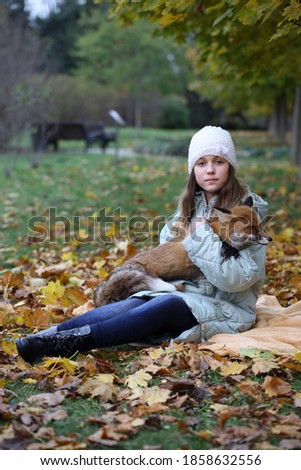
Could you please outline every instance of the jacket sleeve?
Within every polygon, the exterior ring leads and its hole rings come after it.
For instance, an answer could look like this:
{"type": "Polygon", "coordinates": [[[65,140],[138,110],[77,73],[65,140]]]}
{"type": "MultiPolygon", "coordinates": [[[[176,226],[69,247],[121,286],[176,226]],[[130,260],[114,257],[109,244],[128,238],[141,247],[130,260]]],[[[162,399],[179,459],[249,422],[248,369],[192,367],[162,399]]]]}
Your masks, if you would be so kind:
{"type": "Polygon", "coordinates": [[[209,282],[220,290],[233,293],[243,291],[254,285],[258,280],[263,279],[265,272],[265,246],[254,244],[240,251],[240,255],[236,258],[232,257],[225,261],[221,254],[222,242],[207,223],[199,227],[194,233],[182,242],[191,260],[202,272],[209,282]]]}
{"type": "Polygon", "coordinates": [[[178,222],[180,218],[179,213],[176,213],[173,217],[169,219],[167,223],[165,224],[160,233],[160,244],[162,244],[175,238],[175,236],[171,231],[170,229],[172,228],[173,224],[177,223],[177,220],[178,222]]]}

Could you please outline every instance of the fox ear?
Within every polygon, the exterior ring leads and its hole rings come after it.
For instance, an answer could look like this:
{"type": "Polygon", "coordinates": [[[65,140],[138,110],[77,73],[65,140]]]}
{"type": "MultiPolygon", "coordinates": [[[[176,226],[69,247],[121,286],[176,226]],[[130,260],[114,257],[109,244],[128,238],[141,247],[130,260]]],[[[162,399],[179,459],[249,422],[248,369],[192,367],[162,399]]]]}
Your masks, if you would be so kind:
{"type": "Polygon", "coordinates": [[[243,205],[245,205],[249,207],[252,207],[253,205],[253,198],[252,196],[248,196],[243,203],[243,205]]]}
{"type": "Polygon", "coordinates": [[[211,214],[211,218],[215,216],[217,216],[219,220],[223,223],[227,223],[232,216],[232,215],[231,211],[227,210],[228,209],[214,207],[211,214]]]}

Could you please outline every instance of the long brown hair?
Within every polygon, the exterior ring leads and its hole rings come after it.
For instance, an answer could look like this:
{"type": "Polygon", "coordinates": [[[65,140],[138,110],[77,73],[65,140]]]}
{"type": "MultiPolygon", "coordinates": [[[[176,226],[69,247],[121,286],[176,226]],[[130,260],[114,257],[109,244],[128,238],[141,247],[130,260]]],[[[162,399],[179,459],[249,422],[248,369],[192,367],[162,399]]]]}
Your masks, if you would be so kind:
{"type": "MultiPolygon", "coordinates": [[[[232,165],[229,165],[229,176],[226,185],[220,190],[215,206],[229,209],[242,202],[248,191],[248,188],[237,179],[232,165]]],[[[186,186],[182,194],[179,199],[178,208],[183,225],[186,229],[190,223],[195,211],[195,196],[197,192],[203,190],[198,184],[195,177],[194,171],[192,171],[189,178],[186,186]]]]}

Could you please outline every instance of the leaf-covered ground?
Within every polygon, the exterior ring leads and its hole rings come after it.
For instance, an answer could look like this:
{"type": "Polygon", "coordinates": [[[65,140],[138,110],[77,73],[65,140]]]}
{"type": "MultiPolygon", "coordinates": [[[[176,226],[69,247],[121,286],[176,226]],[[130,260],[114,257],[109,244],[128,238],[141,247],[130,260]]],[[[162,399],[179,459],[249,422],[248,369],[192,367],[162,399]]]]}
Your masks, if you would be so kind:
{"type": "MultiPolygon", "coordinates": [[[[134,158],[122,160],[118,166],[112,168],[112,157],[83,156],[79,155],[47,156],[35,172],[29,171],[28,162],[19,162],[20,172],[6,184],[2,216],[2,254],[0,318],[2,329],[0,412],[1,416],[1,449],[153,449],[301,449],[301,352],[294,355],[282,356],[253,349],[243,349],[238,357],[222,357],[194,344],[126,345],[67,358],[46,358],[32,367],[16,355],[14,340],[18,335],[37,331],[91,309],[94,288],[116,266],[142,246],[158,241],[159,215],[170,215],[186,178],[186,161],[173,158],[134,158]],[[87,240],[94,215],[104,206],[113,217],[100,238],[84,243],[73,237],[66,243],[66,231],[58,221],[51,227],[56,243],[28,239],[27,219],[38,214],[46,217],[50,207],[56,207],[58,217],[80,215],[82,224],[76,234],[87,240]],[[122,225],[119,218],[125,214],[132,223],[122,225]],[[147,241],[141,240],[141,234],[147,234],[147,241]]],[[[301,300],[301,256],[300,191],[295,169],[265,141],[257,148],[250,146],[250,136],[238,135],[239,144],[251,157],[241,163],[240,176],[270,202],[273,219],[269,227],[274,239],[268,250],[266,283],[262,292],[275,295],[284,307],[301,300]]],[[[45,228],[42,218],[31,235],[37,237],[45,228]]]]}

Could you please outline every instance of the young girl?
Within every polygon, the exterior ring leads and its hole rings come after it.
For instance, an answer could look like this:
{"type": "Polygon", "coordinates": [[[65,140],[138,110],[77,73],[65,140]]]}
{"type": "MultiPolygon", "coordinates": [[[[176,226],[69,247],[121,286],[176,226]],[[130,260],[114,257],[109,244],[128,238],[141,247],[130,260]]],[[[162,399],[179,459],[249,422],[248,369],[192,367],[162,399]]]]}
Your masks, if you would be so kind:
{"type": "MultiPolygon", "coordinates": [[[[135,342],[166,338],[174,338],[179,341],[206,341],[213,335],[219,333],[237,333],[250,329],[255,321],[255,306],[265,274],[265,246],[253,244],[241,251],[239,257],[225,260],[221,254],[221,241],[205,221],[214,206],[229,208],[241,203],[248,195],[252,195],[257,212],[262,219],[268,206],[260,197],[252,193],[236,179],[235,172],[237,163],[234,144],[230,133],[220,127],[206,126],[193,136],[189,147],[188,158],[188,169],[189,177],[187,186],[179,202],[179,209],[173,221],[180,217],[186,227],[190,225],[191,235],[184,239],[183,244],[190,258],[204,275],[196,283],[185,282],[185,292],[157,292],[143,291],[123,301],[100,307],[37,334],[17,339],[17,349],[22,358],[31,363],[45,356],[71,356],[77,352],[87,352],[94,349],[135,342]]],[[[161,243],[170,240],[173,236],[168,223],[161,232],[161,243]]]]}

